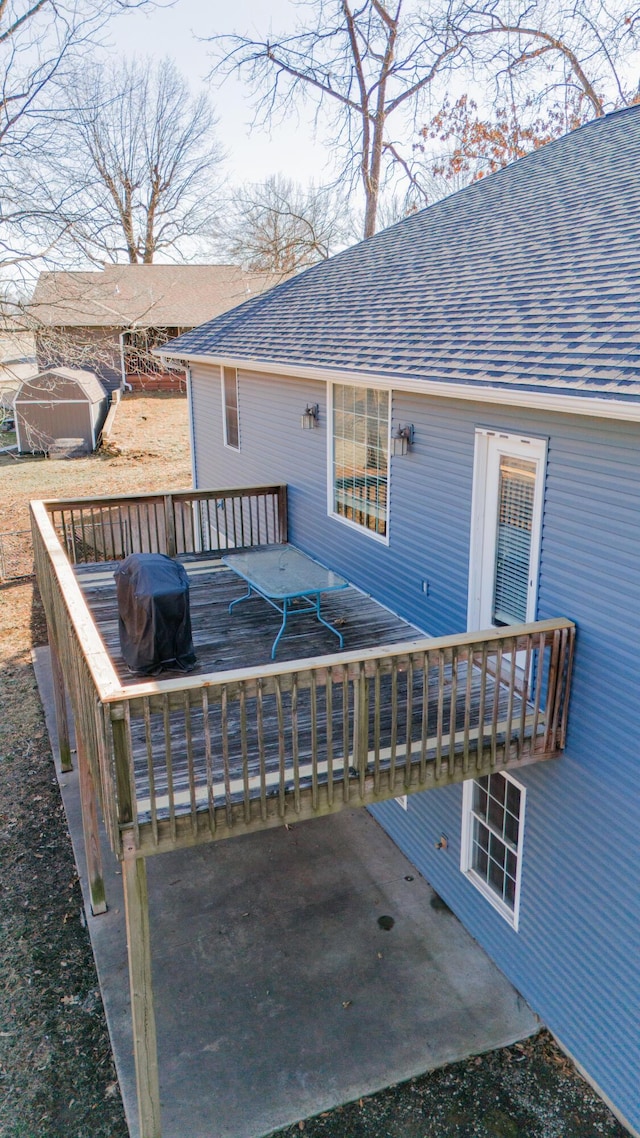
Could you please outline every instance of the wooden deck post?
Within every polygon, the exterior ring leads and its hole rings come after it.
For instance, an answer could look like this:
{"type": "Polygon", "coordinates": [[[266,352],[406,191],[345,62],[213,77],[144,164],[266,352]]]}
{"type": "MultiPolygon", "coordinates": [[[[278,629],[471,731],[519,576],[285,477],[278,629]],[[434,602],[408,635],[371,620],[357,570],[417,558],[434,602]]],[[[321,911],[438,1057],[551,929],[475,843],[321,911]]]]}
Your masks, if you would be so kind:
{"type": "MultiPolygon", "coordinates": [[[[128,953],[134,1053],[139,1116],[140,1138],[161,1138],[159,1078],[152,981],[146,860],[126,852],[122,864],[128,953]]],[[[125,839],[125,852],[128,844],[125,839]]]]}
{"type": "Polygon", "coordinates": [[[61,772],[68,772],[73,769],[71,756],[70,737],[64,678],[55,640],[50,625],[48,625],[48,638],[49,642],[55,713],[57,727],[61,772]]]}
{"type": "Polygon", "coordinates": [[[166,552],[167,556],[174,558],[177,556],[177,551],[175,525],[174,506],[173,499],[171,493],[164,495],[164,508],[166,552]]]}
{"type": "Polygon", "coordinates": [[[288,542],[288,517],[287,494],[287,485],[281,485],[278,489],[277,495],[278,499],[278,510],[279,530],[278,541],[284,543],[288,542]]]}
{"type": "Polygon", "coordinates": [[[82,819],[88,882],[92,914],[99,915],[107,911],[106,897],[102,864],[95,789],[94,782],[82,737],[78,732],[76,738],[82,819]]]}

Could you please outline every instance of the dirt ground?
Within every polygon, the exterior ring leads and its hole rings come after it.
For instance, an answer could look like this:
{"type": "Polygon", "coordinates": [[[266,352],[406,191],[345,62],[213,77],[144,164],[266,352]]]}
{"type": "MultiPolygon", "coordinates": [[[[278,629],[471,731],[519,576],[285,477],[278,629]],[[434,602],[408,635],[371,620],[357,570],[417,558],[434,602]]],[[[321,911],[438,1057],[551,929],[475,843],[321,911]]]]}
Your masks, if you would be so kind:
{"type": "MultiPolygon", "coordinates": [[[[41,609],[33,580],[25,578],[0,585],[0,1138],[128,1138],[82,906],[81,897],[31,662],[31,647],[46,640],[41,609]]],[[[280,1132],[279,1138],[291,1138],[302,1130],[312,1138],[622,1138],[626,1132],[575,1071],[544,1030],[531,1041],[437,1071],[280,1132]]],[[[186,400],[173,397],[136,396],[122,400],[108,453],[82,460],[56,461],[0,456],[1,532],[28,529],[28,499],[175,489],[191,485],[186,400]]]]}

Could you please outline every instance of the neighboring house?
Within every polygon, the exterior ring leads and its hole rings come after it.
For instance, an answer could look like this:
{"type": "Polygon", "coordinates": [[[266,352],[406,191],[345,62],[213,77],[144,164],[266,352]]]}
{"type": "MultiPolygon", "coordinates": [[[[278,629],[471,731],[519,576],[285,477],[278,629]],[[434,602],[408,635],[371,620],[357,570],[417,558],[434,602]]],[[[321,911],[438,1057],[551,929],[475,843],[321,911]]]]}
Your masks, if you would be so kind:
{"type": "Polygon", "coordinates": [[[145,389],[184,390],[184,372],[164,370],[150,353],[152,349],[183,331],[213,318],[273,284],[275,279],[267,273],[247,272],[234,265],[117,265],[106,265],[102,271],[44,272],[39,276],[29,308],[34,330],[39,368],[58,365],[93,370],[109,392],[128,385],[145,389]]]}
{"type": "Polygon", "coordinates": [[[56,442],[62,440],[75,443],[73,449],[77,454],[94,452],[108,409],[108,400],[104,387],[92,372],[62,367],[51,367],[22,381],[14,399],[16,434],[18,449],[21,453],[49,453],[56,442]]]}
{"type": "Polygon", "coordinates": [[[432,635],[563,615],[578,627],[569,733],[564,757],[373,807],[375,816],[504,971],[631,1130],[640,1134],[640,759],[640,572],[640,106],[597,120],[165,346],[165,354],[188,365],[195,483],[199,488],[287,482],[290,540],[432,635]]]}

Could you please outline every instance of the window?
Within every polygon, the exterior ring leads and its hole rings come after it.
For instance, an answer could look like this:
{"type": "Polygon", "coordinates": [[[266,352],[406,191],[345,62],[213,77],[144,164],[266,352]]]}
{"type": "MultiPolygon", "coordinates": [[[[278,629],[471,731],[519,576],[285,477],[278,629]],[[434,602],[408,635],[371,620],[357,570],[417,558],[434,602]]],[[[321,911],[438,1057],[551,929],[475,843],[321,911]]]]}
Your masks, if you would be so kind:
{"type": "Polygon", "coordinates": [[[508,921],[517,929],[518,919],[524,821],[525,789],[506,773],[495,773],[463,784],[463,821],[461,869],[508,921]]]}
{"type": "Polygon", "coordinates": [[[331,513],[382,537],[387,535],[387,497],[389,441],[389,392],[367,388],[342,385],[333,385],[332,435],[333,451],[331,494],[331,513]]]}
{"type": "Polygon", "coordinates": [[[229,367],[222,367],[222,385],[224,437],[225,446],[235,449],[239,449],[239,425],[238,402],[238,386],[237,369],[229,367]]]}
{"type": "Polygon", "coordinates": [[[478,429],[476,434],[471,536],[468,611],[468,629],[472,630],[527,622],[535,619],[539,571],[546,457],[546,441],[478,429]]]}
{"type": "Polygon", "coordinates": [[[501,455],[499,469],[495,558],[495,574],[492,593],[492,623],[498,625],[526,622],[535,492],[536,462],[511,456],[501,455]]]}

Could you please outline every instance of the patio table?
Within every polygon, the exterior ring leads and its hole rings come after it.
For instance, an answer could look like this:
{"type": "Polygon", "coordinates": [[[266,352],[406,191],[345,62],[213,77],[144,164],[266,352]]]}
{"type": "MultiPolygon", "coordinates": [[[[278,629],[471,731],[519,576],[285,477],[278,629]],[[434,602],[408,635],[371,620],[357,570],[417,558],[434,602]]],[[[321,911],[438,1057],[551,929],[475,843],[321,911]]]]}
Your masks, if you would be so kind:
{"type": "Polygon", "coordinates": [[[288,618],[295,615],[314,613],[318,621],[338,637],[341,649],[344,642],[342,634],[320,614],[320,598],[322,593],[348,588],[348,581],[288,543],[248,550],[241,553],[225,554],[222,558],[223,563],[244,579],[248,587],[247,592],[229,604],[229,613],[238,604],[256,593],[282,615],[282,624],[271,649],[271,658],[274,659],[278,644],[286,629],[288,618]]]}

